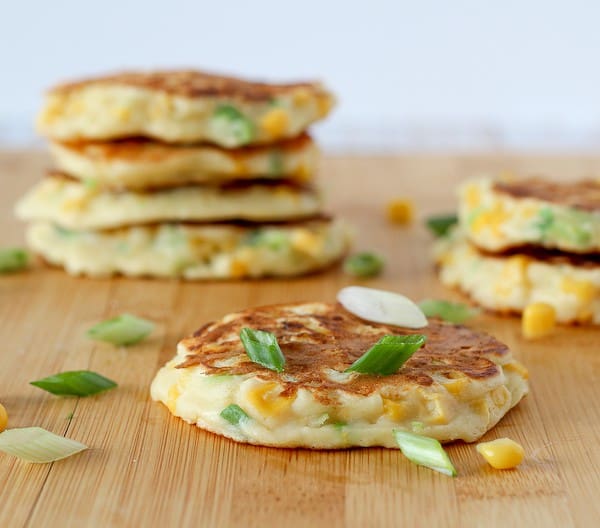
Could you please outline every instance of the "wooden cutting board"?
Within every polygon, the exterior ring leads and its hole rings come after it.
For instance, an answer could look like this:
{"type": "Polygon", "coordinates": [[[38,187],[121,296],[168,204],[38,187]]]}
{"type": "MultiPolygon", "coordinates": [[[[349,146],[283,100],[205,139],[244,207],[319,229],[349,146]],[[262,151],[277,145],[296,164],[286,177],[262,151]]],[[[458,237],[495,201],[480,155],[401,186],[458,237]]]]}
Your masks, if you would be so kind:
{"type": "MultiPolygon", "coordinates": [[[[600,329],[561,328],[550,338],[528,343],[521,338],[518,319],[481,316],[470,325],[491,332],[509,345],[531,370],[531,394],[484,437],[488,440],[507,435],[523,444],[528,456],[518,470],[499,472],[487,467],[472,446],[459,442],[447,447],[460,475],[453,479],[410,464],[398,451],[375,448],[325,452],[263,448],[237,444],[185,424],[149,398],[149,385],[157,369],[173,355],[177,341],[208,321],[251,305],[304,300],[333,300],[338,289],[353,282],[338,269],[319,275],[293,280],[193,283],[170,281],[72,278],[59,270],[42,268],[0,278],[0,400],[9,411],[9,427],[39,426],[90,445],[89,451],[50,465],[30,465],[0,453],[0,526],[104,526],[126,527],[149,526],[286,526],[362,527],[375,526],[597,526],[600,521],[600,400],[600,329]],[[92,369],[120,383],[118,389],[87,399],[60,399],[27,384],[34,379],[72,369],[92,369]],[[90,342],[83,334],[91,324],[126,311],[157,321],[157,330],[147,342],[125,349],[90,342]]],[[[431,241],[421,221],[427,214],[453,210],[455,183],[470,175],[505,169],[551,173],[574,177],[597,175],[600,171],[599,158],[464,156],[411,156],[388,158],[345,157],[324,160],[320,176],[332,210],[356,225],[356,247],[385,253],[387,265],[384,275],[366,284],[401,292],[413,298],[459,296],[443,289],[436,280],[428,256],[431,241]],[[409,228],[388,225],[384,215],[385,203],[393,196],[412,198],[419,219],[409,228]]],[[[12,217],[12,204],[43,172],[48,160],[41,153],[0,153],[0,245],[21,244],[23,229],[12,217]]]]}

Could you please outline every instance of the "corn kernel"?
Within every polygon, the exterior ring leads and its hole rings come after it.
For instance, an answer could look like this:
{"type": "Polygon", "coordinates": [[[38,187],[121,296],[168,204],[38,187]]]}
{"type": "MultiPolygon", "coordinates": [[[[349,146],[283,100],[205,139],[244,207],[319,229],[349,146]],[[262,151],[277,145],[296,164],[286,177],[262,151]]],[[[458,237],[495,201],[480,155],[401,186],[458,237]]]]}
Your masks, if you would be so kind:
{"type": "Polygon", "coordinates": [[[168,395],[166,405],[171,413],[175,413],[177,401],[181,394],[177,385],[174,385],[169,388],[168,395]]]}
{"type": "Polygon", "coordinates": [[[561,284],[561,288],[563,292],[573,294],[581,302],[586,304],[590,303],[595,297],[597,293],[597,287],[590,281],[574,279],[570,277],[563,277],[561,284]]]}
{"type": "Polygon", "coordinates": [[[292,96],[294,104],[298,106],[303,106],[310,102],[311,98],[311,92],[306,88],[298,88],[293,92],[292,96]]]}
{"type": "Polygon", "coordinates": [[[294,234],[292,241],[292,246],[297,250],[312,256],[318,255],[322,249],[322,240],[315,234],[305,229],[299,229],[294,234]]]}
{"type": "Polygon", "coordinates": [[[289,124],[289,118],[287,112],[282,108],[274,108],[267,113],[261,120],[261,126],[271,137],[281,137],[286,131],[289,124]]]}
{"type": "Polygon", "coordinates": [[[230,272],[232,277],[237,278],[243,277],[247,275],[248,271],[248,267],[245,262],[238,260],[233,260],[230,265],[230,272]]]}
{"type": "Polygon", "coordinates": [[[533,339],[542,337],[551,333],[556,324],[556,313],[554,308],[549,304],[541,302],[535,302],[527,306],[523,312],[522,319],[522,332],[524,337],[528,339],[533,339]]]}
{"type": "Polygon", "coordinates": [[[524,450],[522,446],[516,442],[508,438],[501,438],[493,441],[480,443],[476,445],[476,449],[491,466],[496,469],[512,469],[519,465],[524,460],[524,450]]]}
{"type": "Polygon", "coordinates": [[[317,100],[318,112],[320,117],[325,117],[330,111],[334,105],[334,100],[328,96],[323,96],[317,100]]]}
{"type": "Polygon", "coordinates": [[[2,432],[6,427],[8,423],[8,416],[7,412],[5,408],[1,403],[0,406],[0,432],[2,432]]]}
{"type": "Polygon", "coordinates": [[[470,209],[474,209],[480,205],[481,201],[481,194],[479,190],[475,184],[471,184],[466,188],[465,195],[465,200],[467,204],[470,209]]]}
{"type": "Polygon", "coordinates": [[[404,199],[396,199],[388,203],[387,208],[387,217],[390,222],[398,224],[408,224],[412,223],[414,210],[413,204],[410,200],[404,199]]]}
{"type": "Polygon", "coordinates": [[[271,416],[280,414],[288,410],[292,403],[292,399],[287,397],[282,397],[274,393],[278,386],[278,384],[273,382],[263,384],[258,387],[252,389],[248,394],[248,400],[255,409],[263,416],[271,416]]]}
{"type": "Polygon", "coordinates": [[[405,411],[401,403],[386,398],[382,398],[384,413],[389,416],[390,419],[397,422],[401,420],[405,416],[405,411]]]}
{"type": "Polygon", "coordinates": [[[529,379],[529,371],[524,365],[514,360],[506,364],[502,365],[503,370],[515,372],[525,379],[529,379]]]}

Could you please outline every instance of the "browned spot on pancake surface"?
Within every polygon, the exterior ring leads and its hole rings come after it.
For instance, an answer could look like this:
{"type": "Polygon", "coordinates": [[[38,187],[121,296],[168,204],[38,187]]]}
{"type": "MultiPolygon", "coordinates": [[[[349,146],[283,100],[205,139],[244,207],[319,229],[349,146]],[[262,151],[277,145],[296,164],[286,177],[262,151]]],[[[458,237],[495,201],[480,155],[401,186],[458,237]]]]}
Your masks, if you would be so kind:
{"type": "Polygon", "coordinates": [[[100,85],[105,84],[129,86],[190,98],[209,97],[220,97],[240,99],[252,101],[268,101],[275,97],[289,93],[299,88],[307,89],[314,95],[321,96],[327,94],[317,82],[300,82],[277,84],[249,81],[233,77],[192,70],[171,70],[169,71],[139,72],[125,72],[67,83],[54,87],[50,92],[61,93],[73,91],[92,85],[100,85]]]}
{"type": "Polygon", "coordinates": [[[427,329],[413,330],[367,322],[352,315],[340,306],[320,303],[298,304],[292,305],[278,305],[252,309],[229,316],[204,328],[181,342],[191,352],[178,368],[200,366],[208,374],[254,375],[266,380],[276,381],[284,386],[283,394],[294,394],[298,388],[307,388],[321,401],[328,401],[328,395],[337,389],[364,396],[380,391],[392,397],[408,387],[427,386],[433,384],[433,374],[451,378],[458,373],[480,380],[497,376],[500,370],[493,360],[510,352],[507,347],[489,335],[475,332],[465,327],[446,324],[432,319],[427,329]],[[423,333],[427,338],[426,344],[413,355],[396,374],[388,376],[360,375],[347,383],[334,382],[325,374],[328,368],[342,373],[384,335],[405,335],[423,333]],[[275,335],[286,359],[285,371],[283,375],[259,366],[249,359],[239,338],[240,330],[245,327],[267,331],[275,335]],[[220,368],[219,362],[237,357],[237,364],[220,368]],[[299,314],[294,311],[304,305],[309,314],[299,314]]]}
{"type": "Polygon", "coordinates": [[[528,178],[511,182],[494,182],[494,190],[511,196],[515,198],[531,198],[550,202],[556,204],[589,211],[600,211],[600,183],[592,180],[583,180],[575,182],[566,182],[562,183],[535,178],[528,178]]]}

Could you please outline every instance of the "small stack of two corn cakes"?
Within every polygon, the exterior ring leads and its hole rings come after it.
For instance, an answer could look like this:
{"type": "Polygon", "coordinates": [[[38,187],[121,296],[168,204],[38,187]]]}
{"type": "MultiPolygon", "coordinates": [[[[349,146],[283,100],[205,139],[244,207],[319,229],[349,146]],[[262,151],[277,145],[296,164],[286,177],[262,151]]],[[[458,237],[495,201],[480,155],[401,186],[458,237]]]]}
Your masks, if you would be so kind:
{"type": "Polygon", "coordinates": [[[556,321],[567,323],[600,324],[600,183],[591,180],[571,183],[560,183],[534,178],[511,181],[480,180],[468,182],[460,188],[459,227],[437,243],[435,251],[442,281],[447,285],[460,288],[481,305],[492,310],[520,313],[533,305],[548,305],[554,309],[556,321]]]}
{"type": "Polygon", "coordinates": [[[50,263],[62,266],[71,273],[98,276],[116,274],[194,279],[292,276],[322,269],[341,258],[349,246],[347,227],[322,213],[322,200],[312,180],[318,163],[318,149],[306,132],[308,125],[328,115],[335,97],[318,83],[266,84],[192,71],[170,71],[147,73],[127,73],[58,86],[50,91],[38,121],[39,130],[49,138],[56,168],[18,203],[17,215],[32,223],[26,236],[31,247],[50,263]]]}

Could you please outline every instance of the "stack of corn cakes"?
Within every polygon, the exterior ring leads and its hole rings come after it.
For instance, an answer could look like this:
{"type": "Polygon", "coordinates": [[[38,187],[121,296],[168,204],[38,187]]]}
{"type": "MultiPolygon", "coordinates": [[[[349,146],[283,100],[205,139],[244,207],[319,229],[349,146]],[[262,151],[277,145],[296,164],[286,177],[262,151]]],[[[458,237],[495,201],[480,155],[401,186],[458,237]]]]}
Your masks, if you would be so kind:
{"type": "Polygon", "coordinates": [[[482,306],[493,310],[519,313],[540,305],[552,307],[558,322],[600,324],[600,183],[593,181],[582,181],[571,183],[560,183],[534,178],[507,181],[484,179],[466,182],[460,189],[459,226],[435,245],[435,257],[439,266],[441,280],[446,285],[460,288],[482,306]]]}
{"type": "Polygon", "coordinates": [[[165,71],[148,73],[126,73],[57,86],[49,92],[37,128],[48,137],[56,167],[17,204],[17,216],[31,223],[26,236],[30,246],[50,263],[63,266],[69,273],[96,276],[116,274],[194,279],[293,276],[321,269],[340,259],[348,249],[349,238],[346,226],[322,213],[322,200],[313,180],[318,161],[318,150],[305,128],[328,114],[334,103],[334,96],[318,83],[266,84],[192,71],[165,71]]]}

